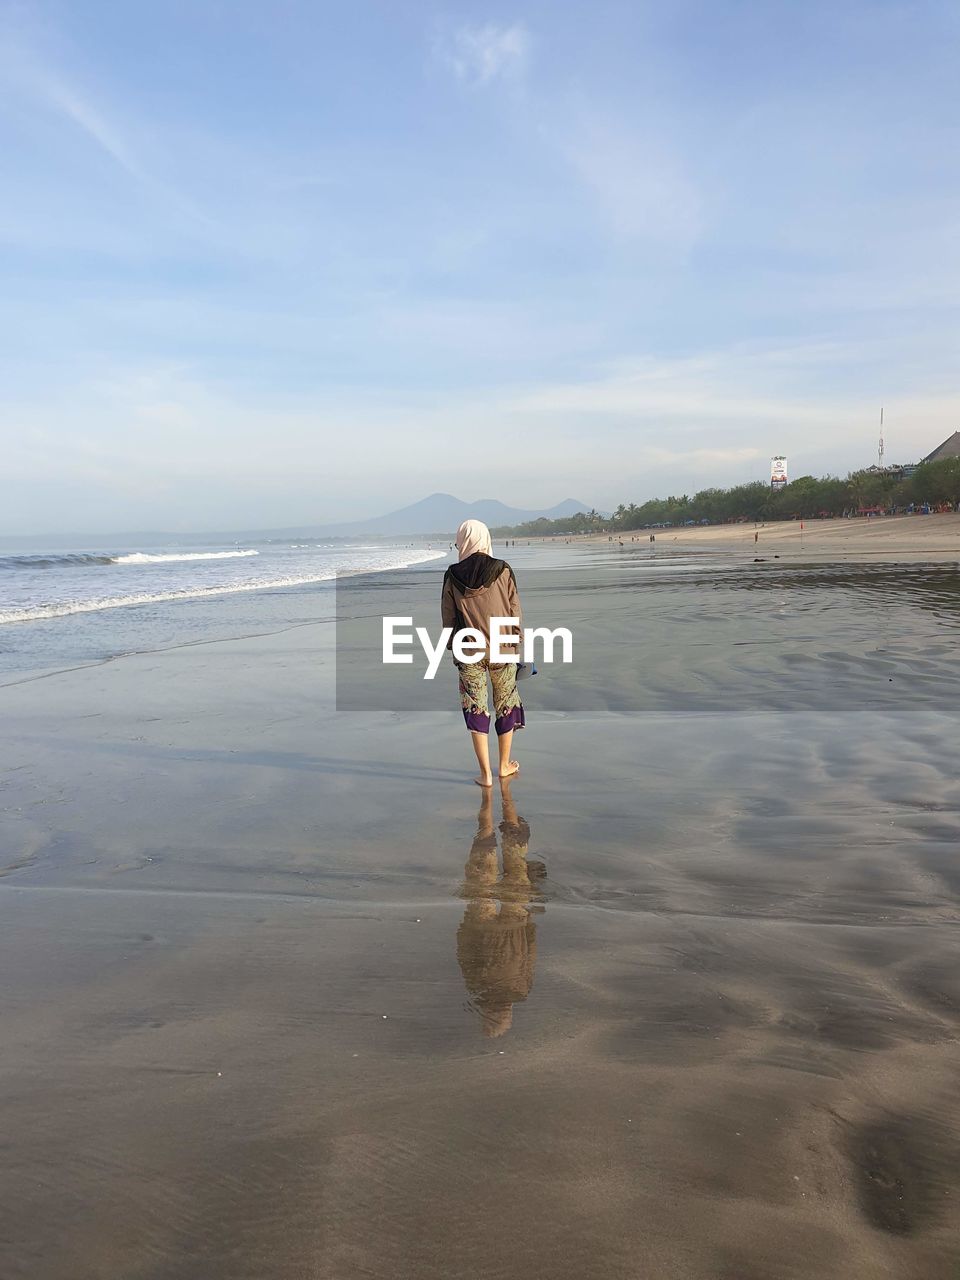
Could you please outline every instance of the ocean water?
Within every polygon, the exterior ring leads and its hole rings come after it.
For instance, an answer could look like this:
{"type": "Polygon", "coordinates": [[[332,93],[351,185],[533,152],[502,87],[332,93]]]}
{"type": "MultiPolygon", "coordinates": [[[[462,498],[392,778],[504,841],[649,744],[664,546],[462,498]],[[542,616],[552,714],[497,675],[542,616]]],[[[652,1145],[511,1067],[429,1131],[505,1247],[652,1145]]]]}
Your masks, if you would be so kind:
{"type": "Polygon", "coordinates": [[[445,558],[449,547],[440,543],[362,543],[246,539],[233,544],[209,545],[201,541],[158,546],[125,545],[51,549],[0,548],[0,676],[103,660],[126,653],[245,634],[264,627],[316,621],[332,615],[332,584],[341,573],[375,573],[445,558]]]}

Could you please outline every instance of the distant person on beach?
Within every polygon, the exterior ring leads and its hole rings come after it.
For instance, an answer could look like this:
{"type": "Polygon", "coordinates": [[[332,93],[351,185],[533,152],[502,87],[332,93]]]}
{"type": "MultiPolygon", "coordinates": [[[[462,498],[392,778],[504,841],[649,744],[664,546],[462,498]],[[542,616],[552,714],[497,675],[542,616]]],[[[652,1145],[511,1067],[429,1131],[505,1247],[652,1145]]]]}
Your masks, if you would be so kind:
{"type": "MultiPolygon", "coordinates": [[[[447,569],[443,582],[441,603],[442,625],[457,630],[474,627],[486,640],[488,653],[469,665],[453,659],[458,669],[461,704],[480,770],[475,782],[484,788],[492,785],[488,738],[490,723],[487,680],[489,676],[493,691],[495,723],[499,747],[498,776],[503,779],[519,771],[519,765],[510,755],[514,730],[525,725],[524,709],[517,688],[517,663],[513,662],[493,664],[489,663],[490,619],[496,617],[514,617],[518,619],[516,631],[519,638],[521,609],[515,576],[509,564],[493,557],[490,532],[484,523],[468,519],[459,528],[455,539],[460,561],[447,569]]],[[[500,645],[504,652],[519,652],[519,643],[500,645]]]]}

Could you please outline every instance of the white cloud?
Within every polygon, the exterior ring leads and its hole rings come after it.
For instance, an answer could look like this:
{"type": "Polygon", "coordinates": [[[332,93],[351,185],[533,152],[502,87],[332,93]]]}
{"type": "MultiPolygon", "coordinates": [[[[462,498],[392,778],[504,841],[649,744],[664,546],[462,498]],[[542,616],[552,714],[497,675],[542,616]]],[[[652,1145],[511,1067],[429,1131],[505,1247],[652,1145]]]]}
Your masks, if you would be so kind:
{"type": "MultiPolygon", "coordinates": [[[[172,364],[136,369],[108,369],[42,403],[1,405],[2,417],[14,427],[4,464],[10,492],[0,532],[74,528],[180,527],[184,529],[280,526],[344,518],[395,508],[432,490],[447,490],[471,499],[486,494],[517,505],[546,506],[568,495],[605,507],[667,493],[766,477],[770,455],[784,451],[795,474],[845,471],[874,459],[877,414],[863,385],[831,393],[820,380],[821,360],[837,357],[831,346],[731,347],[688,358],[628,360],[599,370],[593,378],[507,390],[496,386],[465,398],[460,389],[422,391],[342,385],[266,397],[203,381],[200,371],[172,364]],[[490,440],[492,447],[479,453],[466,490],[452,440],[490,440]],[[511,466],[503,472],[503,447],[510,450],[511,466]],[[358,475],[358,446],[365,460],[358,475]]],[[[955,395],[934,396],[904,385],[886,400],[888,457],[912,462],[955,430],[960,403],[955,395]]]]}
{"type": "Polygon", "coordinates": [[[698,448],[685,450],[669,449],[658,447],[651,447],[646,450],[646,457],[659,464],[673,464],[680,463],[697,467],[714,464],[725,465],[751,462],[765,455],[761,449],[750,447],[719,449],[698,448]]]}
{"type": "MultiPolygon", "coordinates": [[[[579,92],[558,94],[540,87],[524,95],[523,109],[514,112],[509,126],[530,143],[559,158],[574,180],[587,192],[604,224],[619,238],[653,243],[659,251],[665,244],[685,252],[700,238],[705,222],[705,202],[685,156],[662,113],[654,107],[632,119],[613,109],[602,108],[579,92]]],[[[532,41],[522,25],[500,26],[489,24],[477,27],[464,26],[445,34],[435,42],[440,57],[462,83],[481,88],[497,80],[518,81],[526,69],[532,41]]]]}
{"type": "MultiPolygon", "coordinates": [[[[582,439],[588,429],[613,450],[627,449],[625,464],[667,469],[680,464],[697,473],[697,481],[709,482],[712,467],[737,464],[780,451],[803,458],[803,467],[815,471],[865,465],[874,457],[878,414],[875,371],[858,344],[817,343],[776,346],[743,344],[684,358],[645,358],[619,362],[586,379],[542,385],[502,403],[501,412],[520,428],[548,421],[554,430],[582,439]],[[833,383],[832,374],[846,363],[844,381],[833,383]]],[[[955,394],[940,393],[922,381],[902,380],[896,393],[887,394],[888,455],[907,462],[925,453],[955,428],[960,402],[955,394]]]]}
{"type": "Polygon", "coordinates": [[[478,27],[465,26],[458,29],[440,45],[441,55],[460,80],[473,86],[483,86],[497,79],[516,78],[524,69],[528,58],[530,42],[528,33],[522,25],[501,26],[488,24],[478,27]]]}
{"type": "Polygon", "coordinates": [[[211,219],[189,198],[168,181],[158,175],[153,165],[143,159],[143,153],[148,149],[137,137],[138,133],[146,135],[150,130],[142,126],[138,130],[127,113],[118,108],[111,113],[93,99],[93,95],[79,88],[73,76],[64,73],[52,60],[43,58],[28,44],[10,38],[0,57],[0,89],[6,88],[34,107],[58,117],[65,125],[106,156],[135,184],[163,202],[168,210],[174,210],[194,224],[212,225],[211,219]]]}
{"type": "Polygon", "coordinates": [[[37,96],[45,100],[48,106],[61,114],[101,149],[136,181],[149,185],[151,181],[117,131],[92,104],[84,99],[70,86],[54,76],[44,73],[34,75],[32,86],[37,96]]]}
{"type": "Polygon", "coordinates": [[[671,244],[684,250],[692,246],[703,230],[704,212],[700,192],[686,168],[678,149],[653,129],[629,127],[619,121],[582,108],[576,108],[563,133],[550,139],[596,202],[606,222],[617,236],[671,244]]]}

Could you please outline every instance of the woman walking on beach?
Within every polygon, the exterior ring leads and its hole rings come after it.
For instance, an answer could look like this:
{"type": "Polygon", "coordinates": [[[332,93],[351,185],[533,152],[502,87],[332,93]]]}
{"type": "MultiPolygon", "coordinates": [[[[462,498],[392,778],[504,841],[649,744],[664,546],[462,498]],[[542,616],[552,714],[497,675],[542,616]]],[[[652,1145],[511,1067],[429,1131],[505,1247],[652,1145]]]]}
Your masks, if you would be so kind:
{"type": "MultiPolygon", "coordinates": [[[[453,659],[458,669],[461,704],[480,770],[476,783],[484,788],[492,785],[488,738],[490,723],[487,681],[488,673],[493,690],[495,722],[499,748],[499,778],[510,777],[519,770],[519,765],[510,755],[514,730],[525,724],[524,711],[516,684],[517,662],[491,664],[489,660],[490,620],[495,617],[513,617],[517,619],[516,634],[520,634],[521,609],[515,577],[509,564],[493,557],[490,532],[485,524],[476,520],[466,520],[459,528],[455,541],[460,561],[448,568],[443,581],[441,608],[443,626],[458,630],[474,628],[485,638],[488,652],[469,665],[453,659]]],[[[518,644],[501,643],[501,651],[518,653],[518,644]]]]}

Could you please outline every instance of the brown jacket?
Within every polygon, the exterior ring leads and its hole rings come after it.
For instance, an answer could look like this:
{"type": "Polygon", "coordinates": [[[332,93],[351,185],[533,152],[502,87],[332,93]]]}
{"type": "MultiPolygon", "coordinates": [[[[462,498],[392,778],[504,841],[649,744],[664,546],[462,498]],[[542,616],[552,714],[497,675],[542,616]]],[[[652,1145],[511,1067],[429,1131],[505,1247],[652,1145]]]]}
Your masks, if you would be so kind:
{"type": "MultiPolygon", "coordinates": [[[[449,566],[444,578],[441,603],[442,626],[453,628],[454,632],[466,628],[475,628],[485,637],[489,653],[490,619],[497,617],[516,617],[519,623],[511,629],[519,636],[520,630],[521,609],[516,581],[511,567],[505,562],[481,553],[477,553],[454,565],[449,566]]],[[[519,645],[501,644],[501,650],[506,653],[519,651],[519,645]]],[[[452,648],[453,635],[446,648],[452,648]]]]}

